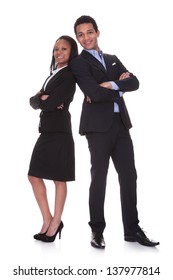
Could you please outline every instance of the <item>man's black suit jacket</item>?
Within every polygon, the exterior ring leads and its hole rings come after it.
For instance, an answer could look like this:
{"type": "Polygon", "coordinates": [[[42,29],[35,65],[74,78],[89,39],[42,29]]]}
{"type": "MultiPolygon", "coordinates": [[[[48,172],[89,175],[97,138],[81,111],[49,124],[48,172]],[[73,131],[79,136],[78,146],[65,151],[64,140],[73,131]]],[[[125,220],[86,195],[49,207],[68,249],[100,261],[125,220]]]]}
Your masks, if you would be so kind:
{"type": "Polygon", "coordinates": [[[71,68],[77,80],[79,86],[85,96],[83,103],[79,131],[81,135],[82,135],[88,132],[104,132],[108,130],[111,126],[113,120],[114,112],[114,102],[117,102],[119,105],[121,117],[124,124],[128,129],[132,126],[130,119],[123,97],[120,97],[119,92],[120,91],[125,92],[137,90],[139,86],[139,82],[137,78],[130,72],[130,77],[123,80],[118,80],[121,74],[128,71],[121,62],[115,55],[103,54],[106,66],[106,70],[104,67],[98,60],[89,53],[87,51],[83,50],[79,56],[73,60],[71,64],[71,68]],[[101,82],[113,81],[119,86],[119,90],[113,90],[105,88],[99,85],[101,82]],[[86,96],[90,97],[92,102],[90,103],[86,102],[86,96]]]}

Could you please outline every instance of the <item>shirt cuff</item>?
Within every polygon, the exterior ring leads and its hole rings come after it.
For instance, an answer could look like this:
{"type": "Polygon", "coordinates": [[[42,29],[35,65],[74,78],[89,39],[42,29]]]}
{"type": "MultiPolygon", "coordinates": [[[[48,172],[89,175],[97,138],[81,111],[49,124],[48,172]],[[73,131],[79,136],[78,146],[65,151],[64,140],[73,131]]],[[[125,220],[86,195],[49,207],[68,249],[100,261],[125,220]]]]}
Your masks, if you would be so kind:
{"type": "MultiPolygon", "coordinates": [[[[112,89],[115,90],[119,90],[119,88],[117,84],[115,82],[111,81],[110,82],[112,86],[112,89]]],[[[119,91],[120,98],[121,97],[123,96],[123,92],[121,91],[119,91]]]]}
{"type": "Polygon", "coordinates": [[[117,84],[115,82],[111,81],[110,82],[112,86],[112,89],[115,90],[119,90],[119,88],[117,84]]]}

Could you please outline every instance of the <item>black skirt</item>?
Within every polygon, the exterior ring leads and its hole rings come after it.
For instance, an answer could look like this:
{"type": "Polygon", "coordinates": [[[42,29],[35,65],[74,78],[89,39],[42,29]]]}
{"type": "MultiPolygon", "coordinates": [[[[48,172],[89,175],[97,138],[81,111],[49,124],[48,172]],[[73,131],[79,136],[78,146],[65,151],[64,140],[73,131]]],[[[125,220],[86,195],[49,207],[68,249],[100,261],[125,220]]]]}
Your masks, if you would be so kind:
{"type": "Polygon", "coordinates": [[[74,147],[74,143],[72,134],[70,133],[56,132],[58,133],[42,133],[38,139],[33,150],[32,154],[29,168],[28,175],[44,179],[47,179],[57,181],[64,181],[62,182],[71,181],[75,181],[75,168],[74,147]]]}

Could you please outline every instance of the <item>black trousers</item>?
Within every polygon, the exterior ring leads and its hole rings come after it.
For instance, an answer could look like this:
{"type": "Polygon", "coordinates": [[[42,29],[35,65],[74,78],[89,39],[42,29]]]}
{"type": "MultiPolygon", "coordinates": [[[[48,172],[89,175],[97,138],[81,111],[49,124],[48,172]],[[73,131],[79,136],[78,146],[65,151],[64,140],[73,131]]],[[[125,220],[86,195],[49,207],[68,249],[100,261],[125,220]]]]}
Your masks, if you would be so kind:
{"type": "Polygon", "coordinates": [[[90,220],[89,224],[92,230],[96,232],[103,232],[106,225],[104,214],[104,204],[105,198],[106,182],[110,157],[112,160],[115,168],[117,172],[120,186],[120,192],[123,224],[124,228],[124,234],[128,235],[135,233],[138,229],[138,222],[139,224],[137,209],[136,183],[137,177],[135,166],[134,157],[133,144],[128,130],[123,124],[119,113],[115,113],[113,123],[110,130],[106,132],[97,133],[95,132],[85,134],[87,139],[91,158],[91,182],[89,196],[89,200],[90,220]]]}

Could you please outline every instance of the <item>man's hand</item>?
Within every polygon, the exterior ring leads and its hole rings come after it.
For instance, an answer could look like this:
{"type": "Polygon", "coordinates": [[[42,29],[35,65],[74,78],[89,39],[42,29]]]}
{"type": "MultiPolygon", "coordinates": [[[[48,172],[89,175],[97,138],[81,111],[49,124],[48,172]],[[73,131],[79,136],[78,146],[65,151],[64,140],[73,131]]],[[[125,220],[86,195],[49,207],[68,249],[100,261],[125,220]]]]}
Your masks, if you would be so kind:
{"type": "Polygon", "coordinates": [[[130,77],[130,73],[129,72],[125,72],[121,74],[119,78],[119,80],[122,80],[130,77]]]}
{"type": "Polygon", "coordinates": [[[112,84],[109,82],[104,82],[100,84],[100,86],[110,89],[112,89],[112,84]]]}
{"type": "MultiPolygon", "coordinates": [[[[100,87],[101,86],[105,88],[112,89],[112,84],[109,82],[102,82],[104,83],[100,83],[100,87]]],[[[119,78],[119,80],[122,80],[130,77],[130,73],[129,72],[125,72],[121,74],[119,78]]],[[[87,96],[86,99],[87,102],[90,103],[92,102],[89,96],[87,96]]]]}

